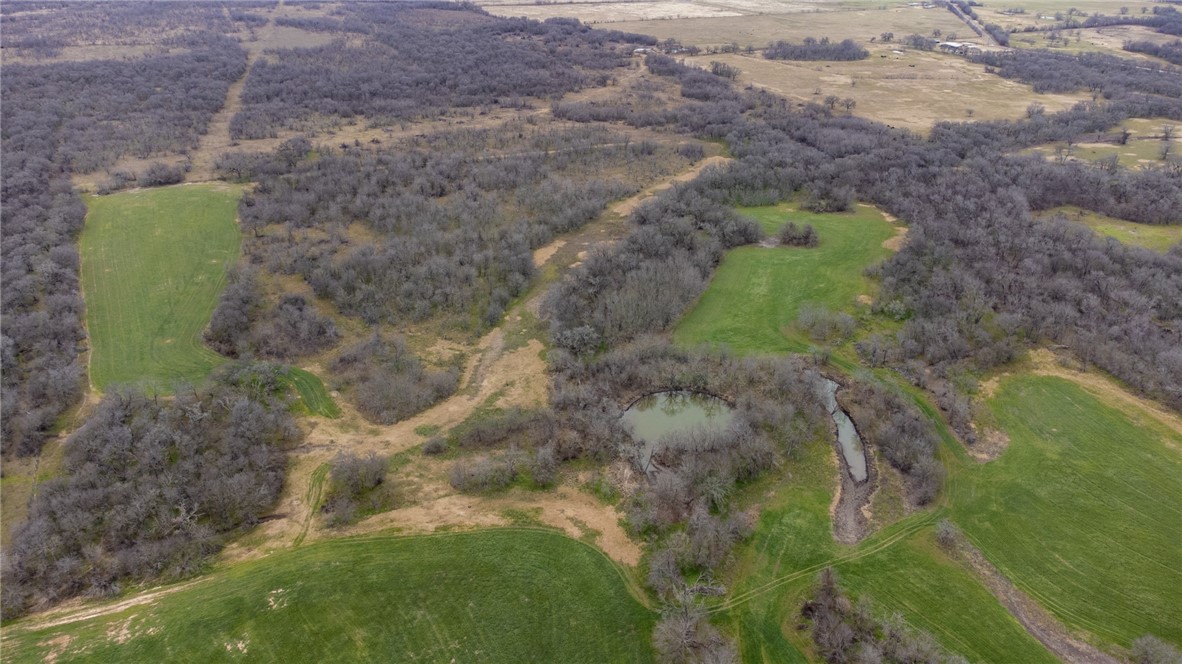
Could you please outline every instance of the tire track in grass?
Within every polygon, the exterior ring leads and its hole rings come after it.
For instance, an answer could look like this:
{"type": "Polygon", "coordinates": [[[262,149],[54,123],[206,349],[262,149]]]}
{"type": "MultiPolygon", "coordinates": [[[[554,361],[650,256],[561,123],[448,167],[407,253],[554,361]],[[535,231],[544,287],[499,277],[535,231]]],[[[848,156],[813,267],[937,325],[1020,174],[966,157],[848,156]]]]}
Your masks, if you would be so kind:
{"type": "Polygon", "coordinates": [[[329,471],[329,464],[323,463],[314,470],[308,490],[305,496],[305,502],[309,509],[299,533],[293,542],[293,548],[301,545],[308,533],[322,498],[323,486],[329,471]]]}

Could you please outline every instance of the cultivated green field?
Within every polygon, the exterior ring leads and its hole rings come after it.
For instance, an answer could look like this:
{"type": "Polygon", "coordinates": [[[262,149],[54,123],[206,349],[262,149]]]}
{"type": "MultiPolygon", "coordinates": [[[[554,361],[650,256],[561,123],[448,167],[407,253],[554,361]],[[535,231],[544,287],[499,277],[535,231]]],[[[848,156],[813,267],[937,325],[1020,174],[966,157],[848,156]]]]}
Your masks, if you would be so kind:
{"type": "Polygon", "coordinates": [[[629,595],[629,583],[604,555],[585,544],[553,532],[516,528],[412,537],[379,536],[325,541],[220,571],[149,604],[55,628],[31,632],[19,623],[7,628],[4,642],[5,662],[42,662],[47,653],[61,646],[57,662],[202,662],[235,660],[278,662],[588,662],[651,662],[650,633],[656,616],[629,595]]]}
{"type": "Polygon", "coordinates": [[[1073,383],[1060,378],[1025,376],[1006,380],[988,406],[994,418],[1010,438],[1010,446],[998,460],[972,470],[951,495],[953,520],[1000,570],[1071,628],[1086,630],[1104,640],[1125,646],[1146,632],[1182,644],[1182,437],[1146,416],[1112,408],[1073,383]]]}
{"type": "Polygon", "coordinates": [[[852,310],[858,295],[873,293],[873,283],[862,274],[864,267],[890,254],[882,243],[896,234],[894,227],[874,208],[858,206],[850,213],[818,214],[803,212],[789,205],[740,209],[743,214],[759,220],[770,235],[788,221],[812,224],[819,234],[820,246],[812,248],[740,246],[727,254],[700,300],[675,328],[674,338],[682,344],[722,344],[742,353],[801,351],[808,346],[788,326],[794,321],[802,305],[808,303],[821,305],[834,310],[852,310]]]}
{"type": "Polygon", "coordinates": [[[946,556],[934,542],[932,527],[944,510],[920,512],[851,547],[833,542],[828,511],[833,492],[832,448],[823,442],[810,446],[801,458],[793,461],[791,477],[783,480],[771,491],[775,497],[762,513],[756,533],[742,551],[739,580],[726,605],[724,622],[730,624],[739,638],[744,662],[803,662],[811,648],[809,633],[792,629],[800,621],[799,611],[821,568],[832,565],[838,571],[842,585],[857,597],[869,596],[881,614],[900,613],[911,626],[927,631],[946,648],[976,662],[1052,662],[1057,661],[1019,625],[969,570],[946,556]]]}
{"type": "Polygon", "coordinates": [[[83,287],[91,346],[90,373],[92,384],[100,390],[119,384],[137,383],[160,391],[169,391],[177,381],[200,382],[222,359],[203,345],[201,337],[222,288],[226,268],[238,258],[240,235],[234,219],[241,189],[223,184],[166,187],[87,198],[89,212],[80,242],[83,287]]]}
{"type": "Polygon", "coordinates": [[[1154,225],[1131,222],[1072,207],[1063,207],[1047,211],[1039,216],[1046,217],[1060,213],[1073,222],[1085,225],[1102,235],[1112,237],[1126,244],[1144,247],[1156,251],[1164,252],[1171,246],[1182,240],[1182,225],[1154,225]]]}

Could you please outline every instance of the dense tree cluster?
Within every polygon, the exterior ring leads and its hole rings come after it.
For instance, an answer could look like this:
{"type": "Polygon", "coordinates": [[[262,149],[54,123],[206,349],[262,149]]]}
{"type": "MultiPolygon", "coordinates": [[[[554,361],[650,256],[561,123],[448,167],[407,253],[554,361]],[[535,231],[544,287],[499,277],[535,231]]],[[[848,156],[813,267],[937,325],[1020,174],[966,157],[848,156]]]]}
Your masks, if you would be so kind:
{"type": "Polygon", "coordinates": [[[1031,85],[1036,92],[1051,92],[1060,93],[1087,90],[1102,94],[1105,99],[1121,99],[1138,93],[1162,96],[1177,99],[1182,96],[1182,78],[1171,68],[1099,53],[1087,53],[1076,55],[1040,50],[1015,49],[1007,51],[982,52],[969,57],[971,61],[985,65],[1003,77],[1016,79],[1031,85]]]}
{"type": "Polygon", "coordinates": [[[244,157],[221,162],[226,177],[256,177],[259,187],[240,204],[240,219],[248,234],[246,250],[252,260],[273,272],[300,274],[318,295],[334,303],[341,312],[371,322],[417,320],[447,315],[459,326],[475,330],[497,323],[510,299],[523,292],[535,272],[531,252],[557,234],[577,228],[598,216],[608,202],[636,191],[639,183],[688,162],[671,148],[631,139],[600,127],[556,130],[514,124],[500,129],[429,135],[393,149],[322,151],[317,159],[297,161],[301,156],[286,148],[266,158],[244,157]],[[350,239],[350,229],[359,226],[371,237],[362,243],[350,239]]]}
{"type": "Polygon", "coordinates": [[[277,383],[251,392],[218,385],[163,401],[128,391],[109,394],[85,424],[66,441],[61,475],[40,484],[26,522],[15,530],[3,567],[3,606],[6,618],[76,595],[107,596],[118,594],[124,580],[169,579],[194,574],[230,533],[252,525],[273,505],[283,484],[284,450],[298,441],[301,435],[284,404],[261,395],[282,390],[277,383]]]}
{"type": "Polygon", "coordinates": [[[358,410],[371,421],[384,424],[391,424],[404,419],[428,407],[454,392],[458,385],[459,373],[456,368],[440,371],[430,370],[407,348],[403,339],[386,340],[376,333],[370,338],[348,348],[330,364],[329,369],[335,381],[350,392],[358,410]]]}
{"type": "Polygon", "coordinates": [[[613,77],[612,71],[628,64],[633,46],[654,40],[622,33],[597,31],[570,20],[533,21],[493,17],[470,5],[441,5],[430,7],[399,3],[345,5],[339,22],[323,21],[306,26],[364,35],[363,44],[341,41],[320,47],[274,51],[253,66],[243,94],[243,109],[231,120],[231,135],[236,138],[273,137],[281,127],[295,127],[311,115],[364,116],[373,124],[441,115],[454,108],[503,106],[520,107],[532,99],[549,99],[591,85],[604,85],[613,77]],[[449,13],[451,20],[423,21],[423,12],[449,13]]]}
{"type": "Polygon", "coordinates": [[[192,49],[188,53],[120,61],[63,62],[45,65],[6,65],[3,83],[6,125],[5,135],[39,130],[50,132],[57,144],[54,161],[73,172],[90,172],[109,165],[125,154],[143,158],[183,151],[196,145],[210,118],[222,107],[229,85],[244,73],[246,52],[232,39],[211,33],[192,33],[172,41],[192,49]]]}
{"type": "Polygon", "coordinates": [[[1146,40],[1127,41],[1122,45],[1125,51],[1140,53],[1160,58],[1175,65],[1182,65],[1182,40],[1176,40],[1162,44],[1146,40]]]}
{"type": "Polygon", "coordinates": [[[889,463],[906,476],[910,500],[920,505],[927,504],[936,497],[942,485],[944,470],[937,458],[938,440],[929,420],[906,398],[887,387],[870,380],[860,380],[852,383],[841,397],[863,440],[879,452],[889,463]]]}
{"type": "Polygon", "coordinates": [[[388,460],[373,453],[362,457],[351,453],[341,453],[330,463],[328,488],[321,510],[326,514],[329,526],[341,526],[354,522],[361,512],[378,510],[388,505],[390,495],[382,490],[388,470],[388,460]]]}
{"type": "Polygon", "coordinates": [[[828,663],[843,664],[853,662],[880,662],[886,664],[961,664],[966,662],[962,656],[947,653],[929,634],[914,629],[898,613],[883,620],[875,615],[875,607],[866,600],[853,602],[838,585],[837,573],[830,567],[821,572],[818,586],[811,597],[802,607],[801,616],[807,621],[817,653],[828,663]]]}
{"type": "Polygon", "coordinates": [[[276,306],[268,307],[255,271],[248,266],[232,270],[205,334],[206,342],[218,352],[231,357],[257,356],[281,359],[288,359],[317,353],[335,345],[340,336],[332,319],[317,312],[314,305],[302,295],[289,293],[281,295],[276,306]]]}
{"type": "Polygon", "coordinates": [[[795,44],[781,40],[769,45],[764,51],[765,58],[774,60],[831,61],[848,61],[861,60],[869,57],[869,52],[851,39],[845,39],[838,43],[830,42],[829,37],[823,37],[819,40],[808,36],[799,44],[795,44]]]}
{"type": "Polygon", "coordinates": [[[195,49],[183,55],[144,58],[130,62],[106,61],[36,65],[5,65],[0,94],[4,100],[4,120],[0,129],[4,158],[0,164],[3,273],[2,358],[3,449],[25,454],[38,452],[44,436],[62,412],[76,402],[81,393],[84,369],[78,355],[84,350],[83,303],[78,291],[79,258],[74,243],[85,215],[85,206],[71,190],[69,174],[107,166],[123,155],[147,156],[183,150],[196,142],[214,113],[222,106],[228,85],[244,71],[245,51],[224,36],[192,35],[183,42],[195,49]]]}
{"type": "Polygon", "coordinates": [[[5,36],[4,49],[15,49],[18,54],[47,59],[58,55],[63,47],[95,45],[122,45],[159,44],[162,49],[185,46],[169,39],[184,35],[196,29],[222,34],[234,33],[240,26],[256,27],[267,20],[246,10],[275,3],[251,2],[168,3],[122,1],[80,3],[52,2],[22,2],[6,3],[0,11],[0,18],[5,36]]]}

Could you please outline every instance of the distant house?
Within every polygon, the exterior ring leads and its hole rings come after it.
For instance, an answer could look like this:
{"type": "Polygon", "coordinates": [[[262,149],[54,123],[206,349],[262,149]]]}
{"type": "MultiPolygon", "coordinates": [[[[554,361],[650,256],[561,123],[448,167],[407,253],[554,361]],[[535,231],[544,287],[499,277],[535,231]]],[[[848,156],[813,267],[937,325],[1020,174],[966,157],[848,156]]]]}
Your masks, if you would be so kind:
{"type": "Polygon", "coordinates": [[[938,43],[938,48],[944,52],[965,55],[979,51],[980,47],[975,44],[960,42],[947,41],[938,43]]]}

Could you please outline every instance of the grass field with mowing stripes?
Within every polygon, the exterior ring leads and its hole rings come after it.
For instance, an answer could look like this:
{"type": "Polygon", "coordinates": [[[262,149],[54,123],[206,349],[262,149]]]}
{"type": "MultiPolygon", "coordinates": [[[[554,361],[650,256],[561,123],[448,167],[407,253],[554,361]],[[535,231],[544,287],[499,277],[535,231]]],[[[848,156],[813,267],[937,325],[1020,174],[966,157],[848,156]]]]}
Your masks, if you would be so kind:
{"type": "Polygon", "coordinates": [[[100,390],[119,384],[138,384],[157,391],[170,392],[177,382],[200,382],[223,359],[205,347],[201,338],[222,288],[227,268],[238,258],[241,237],[234,219],[241,188],[220,184],[169,187],[87,197],[88,214],[80,242],[83,286],[91,348],[90,375],[92,384],[100,390]]]}
{"type": "Polygon", "coordinates": [[[306,414],[334,419],[341,417],[341,411],[327,390],[322,380],[314,374],[305,370],[289,366],[285,378],[294,389],[300,400],[296,403],[296,411],[306,414]]]}
{"type": "Polygon", "coordinates": [[[796,318],[802,305],[810,303],[836,310],[852,309],[858,295],[872,293],[873,283],[862,274],[864,267],[890,255],[882,243],[897,233],[877,209],[859,206],[849,213],[819,214],[799,211],[788,205],[740,209],[741,213],[759,220],[770,236],[788,221],[813,225],[819,236],[819,246],[812,248],[747,246],[730,250],[722,261],[705,293],[674,329],[674,340],[686,345],[721,344],[741,353],[800,352],[808,347],[807,340],[787,328],[796,318]]]}
{"type": "Polygon", "coordinates": [[[323,541],[219,571],[150,604],[41,631],[29,631],[19,624],[8,627],[4,642],[5,662],[37,662],[69,636],[58,662],[205,662],[235,660],[275,662],[553,662],[594,664],[651,661],[650,633],[656,616],[629,593],[630,581],[604,555],[592,547],[553,532],[512,528],[411,537],[381,536],[323,541]]]}
{"type": "Polygon", "coordinates": [[[1089,631],[1104,640],[1126,646],[1145,632],[1182,645],[1182,437],[1143,413],[1122,411],[1109,406],[1070,381],[1052,377],[1024,376],[1006,380],[988,404],[997,423],[1010,437],[1010,446],[999,459],[973,470],[952,495],[952,517],[984,554],[1008,577],[1071,628],[1089,631]]]}

